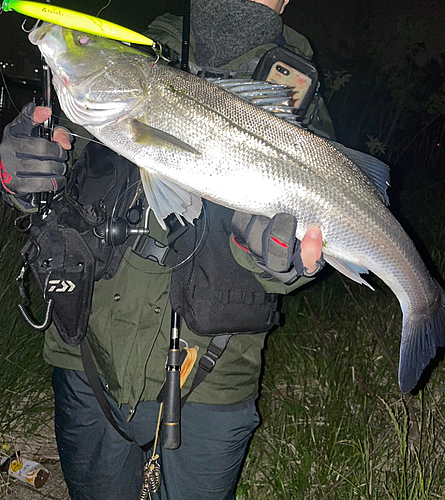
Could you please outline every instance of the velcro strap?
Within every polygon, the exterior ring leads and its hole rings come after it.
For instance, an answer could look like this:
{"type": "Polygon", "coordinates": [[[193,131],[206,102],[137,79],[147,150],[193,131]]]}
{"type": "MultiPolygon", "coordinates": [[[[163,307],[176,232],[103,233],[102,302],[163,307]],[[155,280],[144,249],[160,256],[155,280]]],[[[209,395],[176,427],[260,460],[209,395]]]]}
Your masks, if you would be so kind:
{"type": "Polygon", "coordinates": [[[240,212],[235,212],[232,219],[232,228],[235,239],[238,243],[246,245],[250,251],[256,255],[261,256],[263,255],[263,243],[262,239],[263,235],[270,222],[270,218],[263,216],[254,216],[240,212]]]}
{"type": "Polygon", "coordinates": [[[292,264],[296,239],[295,236],[297,225],[297,220],[290,214],[281,213],[274,216],[265,229],[262,235],[262,248],[264,261],[267,268],[272,271],[280,273],[288,271],[292,264]]]}

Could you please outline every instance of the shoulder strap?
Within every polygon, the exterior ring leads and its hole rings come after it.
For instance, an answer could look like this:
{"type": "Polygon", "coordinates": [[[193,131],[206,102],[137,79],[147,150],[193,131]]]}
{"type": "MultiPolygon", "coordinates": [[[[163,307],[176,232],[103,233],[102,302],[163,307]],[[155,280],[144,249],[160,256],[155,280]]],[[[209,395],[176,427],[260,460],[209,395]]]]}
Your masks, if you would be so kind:
{"type": "MultiPolygon", "coordinates": [[[[81,355],[83,365],[86,376],[96,398],[105,416],[114,429],[127,441],[138,444],[120,428],[113,415],[111,406],[105,395],[103,386],[100,379],[92,353],[86,339],[83,339],[80,345],[81,355]]],[[[154,438],[143,445],[138,445],[144,452],[148,452],[152,447],[156,439],[154,438]]]]}
{"type": "MultiPolygon", "coordinates": [[[[84,370],[89,383],[98,402],[106,418],[117,432],[126,440],[133,443],[135,441],[120,428],[113,415],[111,406],[105,395],[103,386],[100,380],[96,365],[89,346],[85,337],[80,345],[81,354],[84,370]]],[[[220,335],[213,338],[210,343],[205,354],[200,359],[198,368],[189,391],[181,399],[181,408],[182,408],[194,390],[204,381],[208,374],[212,372],[218,360],[222,355],[226,348],[231,335],[220,335]]],[[[154,443],[155,437],[151,441],[139,447],[145,452],[151,449],[154,443]]]]}
{"type": "Polygon", "coordinates": [[[83,365],[88,381],[99,404],[103,412],[107,419],[116,431],[127,441],[134,442],[134,440],[121,430],[116,421],[112,413],[112,408],[105,395],[103,386],[100,380],[98,372],[89,346],[85,338],[84,338],[80,345],[81,354],[83,365]]]}
{"type": "Polygon", "coordinates": [[[213,337],[209,345],[205,354],[200,359],[198,368],[189,391],[181,399],[181,408],[183,407],[191,394],[204,380],[213,370],[218,360],[222,355],[226,348],[231,337],[230,333],[225,335],[220,335],[213,337]]]}

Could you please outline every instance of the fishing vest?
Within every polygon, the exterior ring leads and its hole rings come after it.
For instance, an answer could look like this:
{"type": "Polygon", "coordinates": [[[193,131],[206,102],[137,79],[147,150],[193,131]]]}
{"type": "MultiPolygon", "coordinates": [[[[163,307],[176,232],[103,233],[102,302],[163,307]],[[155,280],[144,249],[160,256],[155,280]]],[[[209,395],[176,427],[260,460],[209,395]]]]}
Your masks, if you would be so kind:
{"type": "MultiPolygon", "coordinates": [[[[194,225],[181,226],[174,217],[166,221],[169,227],[168,246],[152,238],[147,230],[140,229],[143,213],[141,200],[131,205],[140,186],[138,169],[134,164],[101,145],[91,142],[71,169],[64,195],[53,201],[49,215],[33,215],[29,241],[22,250],[23,259],[37,280],[47,304],[47,315],[51,315],[61,337],[68,345],[79,345],[86,333],[95,281],[113,278],[129,246],[140,258],[147,258],[172,268],[170,299],[172,308],[183,318],[190,330],[198,335],[212,336],[242,333],[261,333],[269,330],[278,323],[277,294],[268,294],[251,273],[238,265],[232,255],[229,244],[233,211],[206,201],[203,212],[194,225]]],[[[49,325],[36,325],[28,314],[27,321],[40,330],[49,325]]]]}

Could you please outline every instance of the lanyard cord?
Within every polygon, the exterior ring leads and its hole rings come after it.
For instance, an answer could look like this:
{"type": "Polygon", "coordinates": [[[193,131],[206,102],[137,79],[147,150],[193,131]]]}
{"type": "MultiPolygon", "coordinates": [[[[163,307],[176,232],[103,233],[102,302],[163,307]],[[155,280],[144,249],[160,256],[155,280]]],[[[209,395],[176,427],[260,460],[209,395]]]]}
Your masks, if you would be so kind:
{"type": "Polygon", "coordinates": [[[189,59],[190,37],[190,0],[185,1],[185,10],[183,18],[182,43],[181,68],[184,71],[189,72],[189,59]]]}

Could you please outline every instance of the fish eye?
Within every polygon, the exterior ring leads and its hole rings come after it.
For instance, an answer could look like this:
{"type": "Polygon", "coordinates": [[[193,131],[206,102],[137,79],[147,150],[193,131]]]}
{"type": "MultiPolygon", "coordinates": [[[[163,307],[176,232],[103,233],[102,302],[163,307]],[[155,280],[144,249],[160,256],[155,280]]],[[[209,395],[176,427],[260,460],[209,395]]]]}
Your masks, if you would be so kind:
{"type": "Polygon", "coordinates": [[[77,38],[77,44],[81,46],[86,46],[90,45],[94,43],[93,39],[87,34],[83,33],[84,34],[80,34],[77,38]]]}

